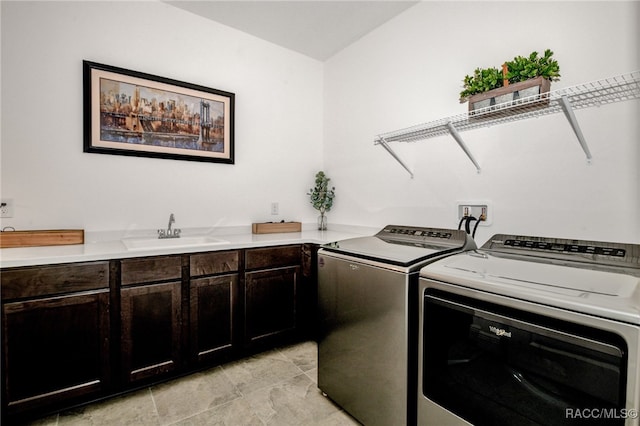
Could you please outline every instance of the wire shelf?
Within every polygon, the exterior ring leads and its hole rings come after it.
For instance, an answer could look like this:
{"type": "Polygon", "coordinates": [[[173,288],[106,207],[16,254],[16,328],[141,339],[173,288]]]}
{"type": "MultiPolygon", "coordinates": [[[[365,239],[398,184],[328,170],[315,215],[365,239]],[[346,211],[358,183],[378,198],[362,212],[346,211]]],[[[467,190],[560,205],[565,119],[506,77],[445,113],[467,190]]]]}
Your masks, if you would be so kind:
{"type": "Polygon", "coordinates": [[[564,112],[571,124],[588,159],[591,157],[578,124],[573,114],[574,110],[640,98],[640,70],[634,72],[523,98],[483,108],[473,111],[378,135],[374,143],[383,145],[409,173],[413,175],[406,165],[396,156],[387,144],[391,142],[414,142],[425,139],[445,135],[452,135],[479,170],[479,166],[468,151],[458,132],[557,113],[564,112]]]}

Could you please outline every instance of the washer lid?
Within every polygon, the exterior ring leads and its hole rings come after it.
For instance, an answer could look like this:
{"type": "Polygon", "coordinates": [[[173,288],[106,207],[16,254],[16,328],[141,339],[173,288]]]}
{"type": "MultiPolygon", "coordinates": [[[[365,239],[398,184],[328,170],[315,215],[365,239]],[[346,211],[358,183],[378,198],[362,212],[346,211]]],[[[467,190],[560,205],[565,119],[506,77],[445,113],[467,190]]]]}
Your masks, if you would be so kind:
{"type": "Polygon", "coordinates": [[[633,269],[611,267],[596,267],[578,263],[570,265],[566,262],[554,262],[548,259],[544,261],[501,256],[487,251],[473,251],[454,255],[431,264],[421,269],[419,276],[483,291],[620,321],[640,325],[640,278],[633,269]]]}
{"type": "Polygon", "coordinates": [[[374,236],[358,237],[329,243],[322,246],[325,250],[392,264],[405,267],[445,254],[467,249],[476,249],[475,243],[464,231],[436,228],[422,228],[406,226],[388,225],[374,236]]]}

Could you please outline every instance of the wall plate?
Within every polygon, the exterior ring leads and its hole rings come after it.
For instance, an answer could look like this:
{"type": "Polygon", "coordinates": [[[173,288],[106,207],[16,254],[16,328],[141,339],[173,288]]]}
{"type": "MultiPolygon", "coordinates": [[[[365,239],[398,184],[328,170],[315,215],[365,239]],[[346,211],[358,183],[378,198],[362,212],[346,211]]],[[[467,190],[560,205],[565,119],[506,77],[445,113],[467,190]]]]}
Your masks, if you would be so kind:
{"type": "Polygon", "coordinates": [[[14,205],[13,199],[1,199],[0,202],[0,218],[9,218],[13,217],[14,205]]]}
{"type": "Polygon", "coordinates": [[[456,214],[458,224],[462,218],[466,216],[472,216],[479,219],[481,214],[485,213],[486,219],[479,224],[479,226],[491,226],[493,219],[493,212],[490,203],[487,201],[474,201],[458,201],[456,204],[456,214]]]}

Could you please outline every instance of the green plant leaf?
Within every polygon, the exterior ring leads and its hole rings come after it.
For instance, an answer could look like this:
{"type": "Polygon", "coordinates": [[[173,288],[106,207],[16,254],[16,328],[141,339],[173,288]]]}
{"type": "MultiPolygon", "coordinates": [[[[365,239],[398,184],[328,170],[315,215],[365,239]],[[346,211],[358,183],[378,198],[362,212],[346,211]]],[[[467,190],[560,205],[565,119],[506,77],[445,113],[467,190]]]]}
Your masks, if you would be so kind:
{"type": "Polygon", "coordinates": [[[325,175],[323,171],[318,171],[315,176],[315,187],[310,189],[310,191],[306,194],[310,196],[310,201],[314,208],[322,213],[330,211],[335,197],[335,187],[328,188],[330,179],[325,175]]]}

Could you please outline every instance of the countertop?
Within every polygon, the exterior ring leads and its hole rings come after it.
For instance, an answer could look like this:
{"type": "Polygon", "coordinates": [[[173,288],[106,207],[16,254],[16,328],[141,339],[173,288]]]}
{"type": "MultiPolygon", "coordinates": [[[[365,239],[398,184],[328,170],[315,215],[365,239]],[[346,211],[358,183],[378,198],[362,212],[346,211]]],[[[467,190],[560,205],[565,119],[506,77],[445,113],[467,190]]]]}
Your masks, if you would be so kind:
{"type": "Polygon", "coordinates": [[[0,249],[0,267],[3,268],[116,259],[161,255],[215,251],[294,244],[309,243],[322,244],[335,241],[376,234],[380,229],[359,226],[337,225],[330,226],[327,231],[318,231],[314,225],[303,225],[301,232],[264,234],[252,234],[250,226],[183,229],[181,236],[187,237],[204,235],[224,240],[225,244],[220,244],[150,248],[129,250],[121,240],[131,238],[155,238],[155,230],[85,232],[85,243],[76,245],[12,248],[0,249]]]}

